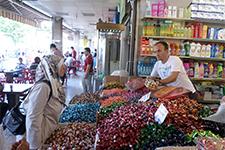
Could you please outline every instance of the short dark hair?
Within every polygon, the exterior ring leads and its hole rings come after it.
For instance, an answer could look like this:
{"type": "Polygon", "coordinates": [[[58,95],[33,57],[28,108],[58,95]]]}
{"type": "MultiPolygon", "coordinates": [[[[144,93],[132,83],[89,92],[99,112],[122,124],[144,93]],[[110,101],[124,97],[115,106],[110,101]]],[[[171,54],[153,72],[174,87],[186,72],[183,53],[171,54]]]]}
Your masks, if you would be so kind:
{"type": "Polygon", "coordinates": [[[52,43],[50,46],[50,50],[52,48],[56,48],[56,45],[52,43]]]}
{"type": "Polygon", "coordinates": [[[89,47],[87,47],[83,49],[89,53],[91,52],[91,51],[89,47]]]}
{"type": "Polygon", "coordinates": [[[34,59],[35,63],[39,63],[41,61],[40,58],[41,57],[35,57],[34,59]]]}
{"type": "Polygon", "coordinates": [[[74,49],[73,45],[72,47],[71,45],[71,49],[74,49]]]}
{"type": "Polygon", "coordinates": [[[170,49],[169,48],[169,46],[167,42],[163,41],[158,41],[160,42],[157,42],[153,45],[158,45],[159,44],[163,45],[166,50],[170,49]]]}

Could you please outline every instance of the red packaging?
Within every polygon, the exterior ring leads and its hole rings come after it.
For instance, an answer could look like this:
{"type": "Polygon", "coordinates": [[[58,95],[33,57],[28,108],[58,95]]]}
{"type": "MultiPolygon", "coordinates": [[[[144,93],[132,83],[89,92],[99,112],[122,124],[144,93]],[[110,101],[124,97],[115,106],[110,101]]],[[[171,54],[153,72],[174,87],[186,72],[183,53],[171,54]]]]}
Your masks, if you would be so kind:
{"type": "Polygon", "coordinates": [[[198,32],[199,34],[199,24],[198,23],[194,25],[194,38],[198,38],[199,37],[198,32]]]}
{"type": "Polygon", "coordinates": [[[199,29],[198,33],[199,31],[198,38],[203,38],[203,24],[201,23],[199,23],[199,29]]]}

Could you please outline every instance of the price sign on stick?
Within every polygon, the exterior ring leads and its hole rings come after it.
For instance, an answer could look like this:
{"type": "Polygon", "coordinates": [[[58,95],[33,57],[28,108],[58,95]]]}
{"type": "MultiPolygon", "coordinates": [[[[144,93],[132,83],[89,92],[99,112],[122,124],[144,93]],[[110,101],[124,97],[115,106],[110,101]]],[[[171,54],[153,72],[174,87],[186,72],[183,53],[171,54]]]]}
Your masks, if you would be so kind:
{"type": "Polygon", "coordinates": [[[154,116],[155,117],[155,121],[159,123],[160,124],[162,124],[166,118],[167,114],[168,116],[168,111],[164,105],[162,103],[157,110],[154,116]]]}
{"type": "Polygon", "coordinates": [[[141,97],[141,99],[139,99],[139,102],[147,102],[145,101],[149,100],[151,93],[150,91],[149,93],[141,97]]]}

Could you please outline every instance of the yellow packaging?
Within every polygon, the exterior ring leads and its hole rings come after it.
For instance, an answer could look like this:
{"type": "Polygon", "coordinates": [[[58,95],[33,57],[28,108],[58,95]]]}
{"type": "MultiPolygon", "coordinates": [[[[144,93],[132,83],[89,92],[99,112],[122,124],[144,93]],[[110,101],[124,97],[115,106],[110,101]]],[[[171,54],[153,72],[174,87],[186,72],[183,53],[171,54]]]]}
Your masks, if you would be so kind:
{"type": "Polygon", "coordinates": [[[207,37],[208,26],[207,25],[203,25],[203,30],[202,37],[203,39],[207,38],[207,37]]]}

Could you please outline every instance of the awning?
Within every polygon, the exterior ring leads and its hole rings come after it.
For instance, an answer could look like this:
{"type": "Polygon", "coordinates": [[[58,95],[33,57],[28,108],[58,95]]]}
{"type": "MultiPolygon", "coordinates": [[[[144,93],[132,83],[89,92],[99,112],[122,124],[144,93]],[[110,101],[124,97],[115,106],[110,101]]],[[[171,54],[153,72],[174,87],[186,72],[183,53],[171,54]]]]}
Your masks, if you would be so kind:
{"type": "Polygon", "coordinates": [[[27,5],[22,2],[16,2],[12,0],[0,0],[0,16],[2,16],[19,22],[27,24],[34,26],[37,26],[37,23],[43,20],[51,20],[51,17],[44,14],[27,5]]]}

